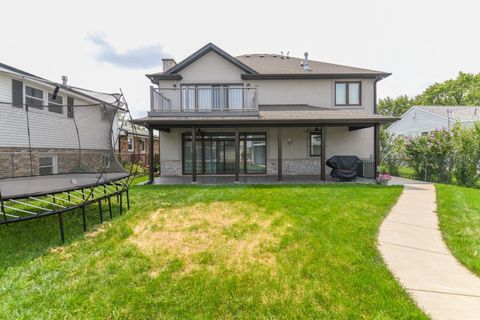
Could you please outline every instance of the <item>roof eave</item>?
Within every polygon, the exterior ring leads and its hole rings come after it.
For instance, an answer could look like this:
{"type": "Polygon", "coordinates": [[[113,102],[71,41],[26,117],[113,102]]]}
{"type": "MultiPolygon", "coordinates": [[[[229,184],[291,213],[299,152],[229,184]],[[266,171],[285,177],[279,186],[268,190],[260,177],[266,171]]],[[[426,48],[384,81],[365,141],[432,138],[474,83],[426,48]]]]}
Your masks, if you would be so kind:
{"type": "Polygon", "coordinates": [[[303,79],[376,79],[380,80],[385,78],[391,75],[391,73],[331,73],[327,74],[309,73],[303,74],[242,74],[241,77],[244,80],[280,80],[303,79]]]}
{"type": "Polygon", "coordinates": [[[231,124],[240,125],[263,125],[267,126],[276,125],[309,125],[324,124],[341,125],[364,124],[390,124],[400,119],[396,117],[368,118],[354,118],[344,119],[340,118],[320,119],[242,119],[186,119],[164,120],[160,117],[158,119],[146,118],[134,119],[132,123],[146,126],[150,125],[165,126],[188,126],[192,124],[199,125],[233,125],[231,124]]]}

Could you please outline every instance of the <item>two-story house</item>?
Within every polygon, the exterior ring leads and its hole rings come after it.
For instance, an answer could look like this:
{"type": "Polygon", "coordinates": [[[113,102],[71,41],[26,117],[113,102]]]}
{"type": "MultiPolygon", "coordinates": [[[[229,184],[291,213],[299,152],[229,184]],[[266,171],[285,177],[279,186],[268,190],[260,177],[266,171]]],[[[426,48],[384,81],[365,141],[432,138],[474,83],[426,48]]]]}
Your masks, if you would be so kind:
{"type": "Polygon", "coordinates": [[[155,86],[151,86],[151,109],[146,117],[133,121],[149,128],[149,134],[153,137],[153,130],[160,130],[160,166],[162,176],[175,176],[190,175],[195,183],[198,175],[230,175],[238,182],[240,175],[276,175],[280,181],[287,175],[318,175],[320,181],[326,179],[326,160],[333,155],[356,155],[365,163],[364,175],[374,178],[379,160],[379,125],[396,119],[376,114],[376,83],[391,74],[387,73],[309,60],[307,53],[303,59],[276,54],[247,54],[234,57],[213,44],[209,43],[177,64],[173,59],[164,59],[163,72],[146,75],[155,86]]]}
{"type": "Polygon", "coordinates": [[[68,85],[65,76],[62,83],[54,82],[0,62],[0,179],[30,176],[76,173],[94,173],[120,169],[113,152],[113,148],[118,130],[119,95],[99,92],[68,85]]]}

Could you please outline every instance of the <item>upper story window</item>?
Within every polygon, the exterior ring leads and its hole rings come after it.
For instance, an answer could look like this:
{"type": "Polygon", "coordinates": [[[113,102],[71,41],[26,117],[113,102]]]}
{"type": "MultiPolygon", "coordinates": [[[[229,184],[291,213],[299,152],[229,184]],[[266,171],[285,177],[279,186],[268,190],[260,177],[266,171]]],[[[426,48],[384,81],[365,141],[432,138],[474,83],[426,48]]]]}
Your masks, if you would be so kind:
{"type": "Polygon", "coordinates": [[[63,114],[63,99],[62,97],[57,95],[55,98],[56,99],[53,99],[53,95],[52,93],[48,93],[48,110],[51,112],[60,113],[58,114],[63,114]]]}
{"type": "Polygon", "coordinates": [[[347,82],[335,82],[335,106],[357,106],[361,105],[361,81],[349,81],[347,82]]]}
{"type": "Polygon", "coordinates": [[[43,109],[43,91],[38,89],[33,88],[29,86],[25,86],[25,101],[27,106],[39,109],[43,109]]]}
{"type": "Polygon", "coordinates": [[[70,118],[74,118],[74,98],[72,97],[67,97],[67,117],[70,118]]]}

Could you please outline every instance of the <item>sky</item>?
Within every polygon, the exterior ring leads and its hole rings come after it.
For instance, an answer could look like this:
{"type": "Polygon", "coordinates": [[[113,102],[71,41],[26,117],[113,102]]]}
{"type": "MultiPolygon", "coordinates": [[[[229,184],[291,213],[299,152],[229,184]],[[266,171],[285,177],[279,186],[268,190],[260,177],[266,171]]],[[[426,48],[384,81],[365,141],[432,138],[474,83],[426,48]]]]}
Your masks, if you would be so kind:
{"type": "Polygon", "coordinates": [[[134,117],[145,115],[149,107],[149,81],[144,74],[162,71],[162,57],[173,57],[178,62],[210,41],[234,56],[247,53],[277,53],[290,51],[290,56],[303,57],[303,52],[308,51],[310,59],[390,72],[392,76],[378,83],[378,98],[418,94],[431,84],[455,77],[460,72],[480,73],[480,41],[478,41],[480,1],[466,0],[372,0],[264,1],[260,0],[224,1],[207,0],[193,1],[149,1],[143,0],[127,1],[15,0],[2,4],[2,17],[0,21],[0,61],[59,83],[62,75],[69,75],[69,84],[98,91],[117,92],[122,88],[134,117]]]}

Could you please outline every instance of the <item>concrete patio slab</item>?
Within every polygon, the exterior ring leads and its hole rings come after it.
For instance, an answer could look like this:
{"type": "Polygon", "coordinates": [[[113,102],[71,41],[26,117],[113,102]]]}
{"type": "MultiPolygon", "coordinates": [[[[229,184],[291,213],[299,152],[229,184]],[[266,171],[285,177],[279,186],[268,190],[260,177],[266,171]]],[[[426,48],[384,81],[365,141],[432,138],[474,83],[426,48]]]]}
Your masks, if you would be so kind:
{"type": "Polygon", "coordinates": [[[436,215],[436,206],[435,187],[431,184],[420,183],[410,180],[401,180],[407,183],[404,190],[397,203],[381,226],[378,241],[378,247],[389,269],[422,309],[434,319],[480,319],[480,279],[460,264],[452,255],[444,242],[438,226],[438,219],[436,215]]]}
{"type": "MultiPolygon", "coordinates": [[[[329,175],[326,181],[322,181],[319,175],[284,175],[282,183],[278,181],[276,175],[266,175],[260,174],[258,175],[240,175],[238,184],[315,184],[336,183],[338,182],[333,180],[329,175]]],[[[198,175],[196,184],[208,185],[235,184],[235,177],[232,175],[198,175]]],[[[161,176],[154,179],[154,184],[167,185],[181,185],[192,184],[192,177],[188,175],[183,176],[161,176]]],[[[356,180],[344,183],[374,184],[376,180],[359,177],[356,180]]]]}

